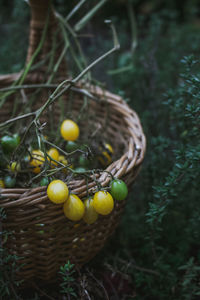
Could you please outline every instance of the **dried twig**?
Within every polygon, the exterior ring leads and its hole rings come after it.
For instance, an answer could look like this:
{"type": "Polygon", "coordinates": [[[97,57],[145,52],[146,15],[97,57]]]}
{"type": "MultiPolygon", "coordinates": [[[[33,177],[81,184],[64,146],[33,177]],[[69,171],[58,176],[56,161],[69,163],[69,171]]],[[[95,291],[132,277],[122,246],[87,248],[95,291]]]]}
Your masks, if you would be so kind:
{"type": "Polygon", "coordinates": [[[33,287],[41,293],[42,295],[51,300],[56,300],[56,299],[48,295],[48,294],[38,287],[39,286],[34,283],[36,282],[32,282],[33,287]]]}
{"type": "Polygon", "coordinates": [[[106,299],[109,300],[109,297],[107,292],[103,284],[94,276],[92,272],[89,271],[89,269],[87,269],[88,274],[97,282],[100,287],[101,285],[102,290],[103,289],[106,299]]]}

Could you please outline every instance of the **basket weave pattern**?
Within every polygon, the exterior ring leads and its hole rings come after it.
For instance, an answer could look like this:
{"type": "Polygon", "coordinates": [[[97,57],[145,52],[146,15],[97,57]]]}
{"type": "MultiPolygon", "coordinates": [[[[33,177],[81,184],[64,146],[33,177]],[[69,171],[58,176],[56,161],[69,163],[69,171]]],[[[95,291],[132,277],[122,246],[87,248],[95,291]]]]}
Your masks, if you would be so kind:
{"type": "MultiPolygon", "coordinates": [[[[56,205],[50,202],[46,194],[46,187],[38,187],[36,188],[1,188],[0,206],[5,208],[7,217],[2,228],[12,232],[8,239],[6,246],[11,253],[21,257],[20,261],[23,265],[19,272],[19,276],[27,280],[34,278],[40,278],[46,281],[54,278],[60,267],[68,260],[80,266],[88,261],[98,253],[115,229],[119,222],[125,206],[125,201],[115,203],[114,209],[109,216],[100,216],[94,224],[88,225],[84,221],[74,222],[67,220],[63,213],[62,205],[56,205]]],[[[91,100],[88,102],[87,113],[91,118],[84,119],[80,127],[85,132],[91,128],[107,128],[105,136],[116,150],[120,143],[122,151],[119,156],[105,170],[111,172],[113,176],[123,179],[130,189],[138,173],[145,154],[146,142],[140,121],[135,111],[131,109],[121,97],[104,90],[97,86],[83,86],[83,83],[79,83],[78,88],[85,87],[98,101],[91,100]],[[109,123],[106,116],[109,111],[109,123]]],[[[30,60],[40,40],[42,29],[44,27],[48,1],[41,1],[30,1],[32,12],[32,16],[27,61],[30,60]]],[[[72,179],[68,185],[71,192],[77,194],[81,199],[87,195],[87,188],[91,191],[96,189],[96,182],[91,178],[87,186],[85,179],[72,179]]],[[[56,29],[56,20],[52,10],[48,29],[49,31],[41,52],[37,59],[41,60],[51,50],[52,36],[56,29]]],[[[20,90],[7,99],[0,112],[0,118],[1,122],[10,118],[14,101],[20,101],[20,90]]],[[[69,94],[73,96],[72,113],[76,118],[83,102],[83,95],[73,89],[69,94]]],[[[29,73],[24,83],[32,84],[45,82],[44,76],[45,72],[42,66],[39,71],[29,73]]],[[[37,101],[33,101],[32,110],[38,109],[44,103],[53,90],[49,88],[40,91],[37,95],[37,101]]],[[[11,74],[0,77],[0,87],[6,87],[19,77],[19,74],[11,74]]],[[[61,109],[56,101],[51,108],[54,112],[53,123],[56,129],[60,121],[61,109]]],[[[100,175],[96,173],[96,177],[103,187],[108,186],[110,179],[109,173],[105,172],[100,175]]],[[[60,77],[55,80],[66,79],[66,65],[63,61],[59,70],[60,77]]],[[[69,92],[63,96],[64,110],[68,109],[69,92]]],[[[48,109],[41,117],[41,123],[48,120],[48,109]]],[[[34,93],[34,89],[30,89],[27,95],[28,99],[34,93]]],[[[17,110],[18,115],[21,111],[22,105],[17,110]]],[[[61,55],[58,48],[57,56],[61,55]]]]}

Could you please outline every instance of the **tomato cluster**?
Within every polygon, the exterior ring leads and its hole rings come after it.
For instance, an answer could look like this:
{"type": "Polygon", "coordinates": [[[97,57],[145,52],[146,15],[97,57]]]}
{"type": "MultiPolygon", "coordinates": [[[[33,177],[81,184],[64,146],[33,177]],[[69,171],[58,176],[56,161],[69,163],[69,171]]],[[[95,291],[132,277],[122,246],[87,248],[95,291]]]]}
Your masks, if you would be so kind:
{"type": "Polygon", "coordinates": [[[80,131],[79,126],[72,120],[66,119],[61,124],[60,129],[61,141],[58,146],[51,142],[48,142],[48,137],[40,135],[40,143],[29,145],[25,155],[19,154],[21,149],[17,152],[18,148],[23,147],[18,134],[8,135],[4,135],[0,140],[0,178],[0,188],[13,188],[17,183],[18,178],[24,178],[28,175],[32,182],[32,186],[47,186],[47,196],[54,204],[62,204],[64,213],[67,218],[72,221],[78,221],[82,219],[88,224],[94,223],[97,219],[99,215],[107,215],[111,213],[114,207],[114,201],[123,201],[127,196],[128,192],[126,184],[121,180],[118,179],[112,180],[108,191],[100,188],[97,181],[98,191],[85,199],[81,199],[76,195],[70,192],[65,182],[70,180],[70,176],[88,176],[92,175],[93,170],[108,166],[112,162],[114,151],[111,145],[107,142],[102,140],[98,143],[93,143],[89,140],[82,142],[79,141],[80,131]],[[34,145],[41,145],[41,139],[44,147],[38,147],[34,145]],[[17,159],[20,155],[21,159],[17,159]]]}
{"type": "MultiPolygon", "coordinates": [[[[0,139],[0,173],[1,187],[12,188],[16,186],[23,187],[23,183],[27,176],[30,180],[29,181],[30,184],[32,181],[32,187],[39,185],[43,186],[48,184],[51,179],[48,173],[53,169],[59,167],[66,175],[67,169],[72,167],[72,163],[59,151],[57,146],[47,149],[46,144],[43,143],[43,147],[35,147],[38,143],[33,141],[28,147],[26,142],[24,149],[22,149],[24,143],[20,144],[20,138],[19,134],[14,134],[7,134],[3,135],[0,139]],[[25,147],[27,151],[24,151],[25,147]],[[37,180],[33,178],[35,176],[37,180]]],[[[76,146],[74,141],[79,137],[79,128],[77,124],[71,120],[64,120],[60,128],[60,132],[63,139],[69,143],[68,147],[76,146]]],[[[45,140],[48,138],[46,136],[42,136],[39,140],[43,139],[45,140]]],[[[81,161],[81,167],[83,164],[83,158],[81,161]]],[[[76,145],[77,150],[78,145],[76,145]]],[[[38,137],[35,139],[38,140],[38,137]]]]}
{"type": "Polygon", "coordinates": [[[104,141],[100,141],[99,143],[95,143],[93,139],[84,141],[79,139],[80,133],[80,129],[76,122],[66,118],[62,123],[60,127],[60,137],[59,147],[54,144],[54,138],[49,144],[53,146],[48,148],[48,138],[45,134],[39,137],[43,140],[43,148],[40,140],[40,147],[38,147],[38,142],[32,142],[26,149],[26,154],[22,155],[23,149],[22,150],[23,143],[20,145],[20,138],[19,134],[7,135],[2,136],[0,140],[0,178],[3,182],[3,186],[8,188],[17,186],[22,187],[25,178],[25,174],[28,173],[30,183],[32,180],[32,186],[41,185],[47,185],[52,179],[50,175],[59,171],[60,174],[58,179],[65,180],[71,169],[73,169],[73,175],[83,174],[89,170],[105,167],[112,162],[114,151],[111,145],[104,141]],[[54,169],[58,169],[56,172],[52,171],[54,169]],[[20,177],[21,179],[22,185],[20,185],[20,177]]]}
{"type": "Polygon", "coordinates": [[[13,173],[21,171],[20,170],[20,164],[15,161],[11,161],[10,163],[10,158],[13,152],[16,150],[20,143],[20,137],[17,133],[12,135],[4,135],[0,140],[0,169],[1,171],[7,169],[8,172],[1,172],[3,175],[1,179],[0,180],[1,184],[0,185],[1,188],[12,188],[14,187],[16,183],[16,179],[13,175],[13,173]]]}
{"type": "Polygon", "coordinates": [[[87,198],[83,201],[76,195],[72,193],[69,193],[69,190],[67,186],[63,181],[59,180],[54,180],[49,184],[47,189],[47,193],[49,200],[56,204],[60,204],[63,203],[63,210],[65,215],[69,220],[74,221],[78,221],[82,219],[88,224],[93,224],[97,220],[99,215],[103,215],[104,216],[109,214],[113,211],[114,207],[114,200],[121,201],[127,197],[128,191],[126,184],[122,180],[116,179],[111,181],[110,192],[102,190],[97,191],[92,197],[87,198]]]}

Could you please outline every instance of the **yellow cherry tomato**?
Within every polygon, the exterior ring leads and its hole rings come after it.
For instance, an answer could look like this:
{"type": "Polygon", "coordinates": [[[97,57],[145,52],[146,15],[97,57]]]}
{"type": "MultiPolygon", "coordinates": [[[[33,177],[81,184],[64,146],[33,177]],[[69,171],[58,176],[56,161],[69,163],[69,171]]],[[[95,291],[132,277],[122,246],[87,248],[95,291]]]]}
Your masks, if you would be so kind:
{"type": "Polygon", "coordinates": [[[68,162],[66,158],[64,157],[66,156],[61,155],[58,157],[58,161],[65,165],[66,167],[68,164],[68,162]]]}
{"type": "Polygon", "coordinates": [[[13,172],[17,172],[21,170],[21,168],[20,163],[15,161],[16,162],[12,162],[11,165],[7,166],[9,167],[7,168],[13,172]]]}
{"type": "Polygon", "coordinates": [[[41,167],[43,164],[45,159],[44,154],[41,150],[33,150],[31,154],[32,157],[30,161],[30,165],[33,167],[32,172],[36,173],[36,174],[40,173],[41,169],[41,167]]]}
{"type": "Polygon", "coordinates": [[[54,180],[48,185],[47,192],[48,198],[54,203],[58,204],[63,203],[68,199],[69,191],[67,185],[61,180],[54,180]]]}
{"type": "MultiPolygon", "coordinates": [[[[62,163],[63,165],[67,166],[68,164],[68,162],[66,158],[62,155],[60,155],[58,159],[58,161],[62,163]]],[[[62,170],[65,174],[66,173],[68,172],[67,168],[63,168],[62,170]]]]}
{"type": "Polygon", "coordinates": [[[82,219],[83,216],[85,211],[85,207],[83,203],[80,198],[76,195],[74,194],[70,194],[66,202],[65,202],[63,207],[65,216],[72,221],[77,221],[81,219],[82,219]]]}
{"type": "Polygon", "coordinates": [[[58,160],[59,156],[59,152],[56,148],[52,148],[47,152],[50,157],[55,160],[58,160]]]}
{"type": "MultiPolygon", "coordinates": [[[[71,164],[70,166],[66,158],[62,155],[60,155],[58,159],[58,161],[62,163],[63,165],[68,166],[68,167],[73,169],[73,165],[71,164]]],[[[63,168],[63,172],[67,173],[68,171],[68,169],[67,168],[63,168]]]]}
{"type": "Polygon", "coordinates": [[[96,221],[98,217],[98,213],[95,210],[93,204],[93,199],[87,199],[84,201],[85,209],[85,213],[83,217],[83,219],[87,224],[91,224],[95,222],[96,221]]]}
{"type": "Polygon", "coordinates": [[[110,144],[106,143],[105,142],[101,148],[100,146],[101,155],[98,156],[98,159],[103,166],[108,166],[112,161],[112,156],[114,152],[112,146],[110,144]]]}
{"type": "Polygon", "coordinates": [[[70,141],[74,141],[78,139],[79,135],[79,128],[78,126],[74,121],[70,120],[67,119],[62,122],[60,130],[61,134],[61,135],[65,140],[70,141]]]}
{"type": "Polygon", "coordinates": [[[100,192],[96,192],[93,199],[93,206],[96,212],[102,215],[106,215],[110,214],[114,207],[114,201],[110,193],[108,192],[102,191],[98,191],[100,192]]]}
{"type": "Polygon", "coordinates": [[[113,149],[111,145],[107,143],[104,144],[105,149],[111,153],[112,155],[114,153],[113,149]]]}
{"type": "MultiPolygon", "coordinates": [[[[47,153],[50,157],[50,161],[51,159],[51,158],[57,161],[58,161],[59,157],[59,151],[55,148],[51,148],[47,153]]],[[[56,162],[52,160],[51,163],[51,167],[53,167],[57,166],[57,163],[56,162]]]]}
{"type": "Polygon", "coordinates": [[[1,178],[0,180],[0,188],[5,188],[5,184],[3,180],[1,178]]]}

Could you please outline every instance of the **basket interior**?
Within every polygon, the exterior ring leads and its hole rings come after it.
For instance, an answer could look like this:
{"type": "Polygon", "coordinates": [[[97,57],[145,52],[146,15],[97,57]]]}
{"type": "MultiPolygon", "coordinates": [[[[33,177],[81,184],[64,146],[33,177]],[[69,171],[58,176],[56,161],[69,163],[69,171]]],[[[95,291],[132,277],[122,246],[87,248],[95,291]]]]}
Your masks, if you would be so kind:
{"type": "MultiPolygon", "coordinates": [[[[127,149],[129,141],[129,135],[127,128],[126,115],[116,106],[105,96],[100,96],[93,93],[95,100],[88,97],[87,96],[76,91],[70,90],[58,99],[44,111],[40,118],[40,123],[41,125],[45,123],[44,130],[44,135],[51,135],[53,139],[61,135],[59,129],[63,119],[71,119],[78,122],[80,127],[80,139],[82,142],[86,141],[90,138],[102,137],[100,138],[108,142],[116,149],[114,159],[118,159],[127,149]]],[[[31,89],[23,91],[23,97],[21,92],[16,92],[7,98],[0,112],[0,118],[2,122],[21,115],[29,113],[38,109],[44,104],[52,93],[54,89],[42,89],[37,90],[31,89]]],[[[8,131],[15,132],[24,132],[33,117],[31,117],[15,122],[8,127],[8,131]]],[[[35,131],[33,127],[31,134],[35,136],[35,131]]]]}

